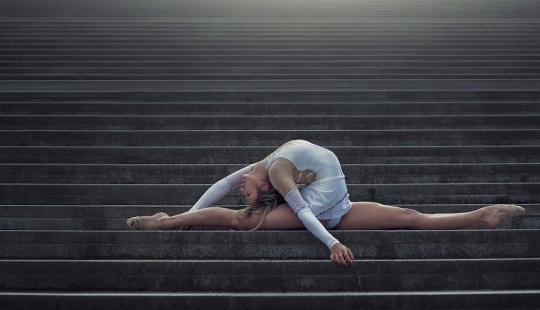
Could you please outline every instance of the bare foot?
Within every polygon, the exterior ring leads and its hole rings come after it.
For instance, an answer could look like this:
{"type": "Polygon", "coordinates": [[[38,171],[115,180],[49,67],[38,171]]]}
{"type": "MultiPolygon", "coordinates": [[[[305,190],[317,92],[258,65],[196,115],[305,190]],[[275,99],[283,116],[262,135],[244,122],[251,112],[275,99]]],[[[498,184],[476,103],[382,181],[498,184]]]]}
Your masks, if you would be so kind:
{"type": "Polygon", "coordinates": [[[127,220],[126,224],[133,229],[140,230],[159,230],[158,223],[159,225],[159,219],[165,217],[169,217],[166,213],[162,212],[159,212],[152,216],[141,216],[133,217],[127,220]]]}
{"type": "Polygon", "coordinates": [[[484,222],[488,227],[492,228],[496,226],[499,222],[501,220],[511,217],[519,216],[525,212],[525,209],[519,206],[513,205],[509,205],[502,204],[486,207],[491,209],[487,214],[486,219],[484,222]]]}

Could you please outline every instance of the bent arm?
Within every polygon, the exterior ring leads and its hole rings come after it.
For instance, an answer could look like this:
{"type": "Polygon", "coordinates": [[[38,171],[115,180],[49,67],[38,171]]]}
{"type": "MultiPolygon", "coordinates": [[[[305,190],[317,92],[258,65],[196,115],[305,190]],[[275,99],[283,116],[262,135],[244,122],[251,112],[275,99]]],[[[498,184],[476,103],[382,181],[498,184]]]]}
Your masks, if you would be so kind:
{"type": "Polygon", "coordinates": [[[251,166],[247,166],[235,172],[220,180],[211,186],[199,199],[193,206],[189,211],[190,212],[206,208],[211,206],[216,203],[224,197],[231,191],[242,184],[243,175],[249,173],[251,170],[251,166]]]}

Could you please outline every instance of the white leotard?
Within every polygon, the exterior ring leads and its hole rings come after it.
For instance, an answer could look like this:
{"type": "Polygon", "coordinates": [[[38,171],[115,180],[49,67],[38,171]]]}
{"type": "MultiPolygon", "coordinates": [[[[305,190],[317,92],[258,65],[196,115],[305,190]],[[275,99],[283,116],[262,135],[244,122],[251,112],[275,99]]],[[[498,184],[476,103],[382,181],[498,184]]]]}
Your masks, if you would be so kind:
{"type": "Polygon", "coordinates": [[[320,219],[327,220],[341,217],[348,212],[352,205],[349,199],[345,182],[345,177],[342,171],[339,161],[333,152],[325,148],[303,140],[294,140],[285,144],[267,157],[265,167],[269,174],[270,181],[275,188],[285,197],[288,192],[295,188],[297,184],[307,184],[301,192],[302,196],[315,216],[320,219]]]}
{"type": "MultiPolygon", "coordinates": [[[[351,208],[352,204],[349,199],[343,173],[338,159],[331,151],[303,140],[295,140],[287,143],[266,158],[265,168],[268,172],[271,183],[285,198],[308,230],[326,245],[329,249],[339,241],[328,232],[318,219],[330,219],[331,228],[339,223],[339,218],[351,208]],[[307,184],[300,194],[297,188],[296,184],[307,184]]],[[[189,211],[199,210],[210,206],[218,201],[233,189],[241,184],[242,176],[251,171],[250,165],[224,178],[213,185],[189,211]]]]}

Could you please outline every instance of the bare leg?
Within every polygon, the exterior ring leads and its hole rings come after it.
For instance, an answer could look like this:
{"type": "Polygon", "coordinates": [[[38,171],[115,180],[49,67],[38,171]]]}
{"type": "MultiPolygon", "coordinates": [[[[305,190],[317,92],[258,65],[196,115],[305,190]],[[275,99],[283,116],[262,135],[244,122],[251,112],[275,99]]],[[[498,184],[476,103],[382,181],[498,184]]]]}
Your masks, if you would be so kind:
{"type": "Polygon", "coordinates": [[[340,223],[334,228],[340,230],[358,230],[363,229],[367,230],[386,229],[417,229],[421,230],[452,229],[458,229],[468,227],[476,224],[485,223],[489,227],[494,227],[502,219],[508,217],[506,205],[497,205],[484,207],[474,211],[463,213],[439,214],[423,214],[414,210],[383,205],[378,203],[366,202],[354,202],[351,210],[343,216],[340,223]]]}
{"type": "MultiPolygon", "coordinates": [[[[164,213],[158,213],[153,216],[141,216],[142,220],[134,225],[134,229],[140,229],[140,222],[144,230],[168,230],[183,226],[222,227],[237,230],[249,230],[255,227],[259,222],[259,217],[254,217],[239,219],[235,218],[236,211],[230,209],[217,207],[210,207],[201,210],[170,216],[164,213]]],[[[259,229],[262,230],[276,230],[299,229],[305,228],[303,224],[287,204],[282,204],[275,209],[266,216],[265,220],[259,229]]],[[[320,221],[324,224],[328,221],[320,221]]]]}
{"type": "MultiPolygon", "coordinates": [[[[343,216],[340,222],[334,229],[341,230],[366,230],[389,229],[414,229],[423,230],[458,229],[467,227],[477,224],[485,223],[488,227],[495,227],[499,221],[509,216],[508,209],[505,205],[498,205],[488,206],[471,212],[443,214],[423,214],[415,210],[389,206],[371,202],[355,202],[349,212],[343,216]]],[[[249,230],[255,227],[259,221],[258,217],[253,217],[242,219],[235,219],[236,211],[227,208],[211,207],[202,210],[180,214],[170,217],[164,213],[158,213],[153,216],[144,216],[142,221],[135,223],[134,228],[140,229],[140,222],[144,230],[166,230],[184,226],[222,227],[237,230],[249,230]]],[[[268,214],[259,230],[274,230],[305,229],[304,225],[287,204],[282,204],[268,214]]],[[[328,221],[320,220],[324,227],[328,221]]]]}
{"type": "Polygon", "coordinates": [[[212,207],[201,210],[192,212],[187,212],[173,216],[169,216],[163,213],[159,213],[153,216],[141,216],[142,220],[134,224],[134,229],[140,229],[140,225],[142,225],[143,230],[166,230],[173,229],[184,226],[196,226],[219,227],[231,228],[232,222],[236,211],[230,209],[215,207],[212,207]]]}

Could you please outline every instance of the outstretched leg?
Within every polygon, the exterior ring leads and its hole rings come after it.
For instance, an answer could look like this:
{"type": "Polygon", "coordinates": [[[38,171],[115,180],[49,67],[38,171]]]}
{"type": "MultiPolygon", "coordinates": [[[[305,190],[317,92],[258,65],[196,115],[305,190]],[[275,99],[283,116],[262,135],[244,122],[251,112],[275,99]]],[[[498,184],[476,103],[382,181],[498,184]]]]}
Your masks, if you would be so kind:
{"type": "MultiPolygon", "coordinates": [[[[210,207],[201,210],[170,216],[164,213],[158,213],[153,216],[142,216],[140,220],[135,220],[132,227],[136,229],[150,230],[167,230],[185,226],[222,227],[237,230],[249,230],[257,226],[259,222],[259,218],[254,216],[249,218],[239,219],[235,218],[236,211],[231,209],[216,207],[210,207]]],[[[303,229],[304,225],[287,204],[282,204],[267,215],[259,230],[274,230],[303,229]]],[[[327,221],[322,221],[323,225],[327,221]]]]}
{"type": "Polygon", "coordinates": [[[406,229],[433,230],[450,229],[458,229],[468,227],[477,224],[484,223],[489,227],[494,227],[501,220],[509,216],[509,208],[505,205],[496,205],[484,207],[471,212],[443,214],[423,214],[417,211],[411,209],[388,206],[377,203],[367,202],[355,202],[349,212],[343,216],[340,222],[334,229],[346,230],[406,229]]]}
{"type": "Polygon", "coordinates": [[[230,209],[215,207],[210,207],[208,208],[192,212],[187,212],[171,216],[161,212],[151,216],[143,216],[129,219],[127,222],[129,226],[131,221],[133,229],[152,230],[166,230],[175,229],[179,227],[198,226],[232,228],[231,225],[236,211],[230,209]]]}

